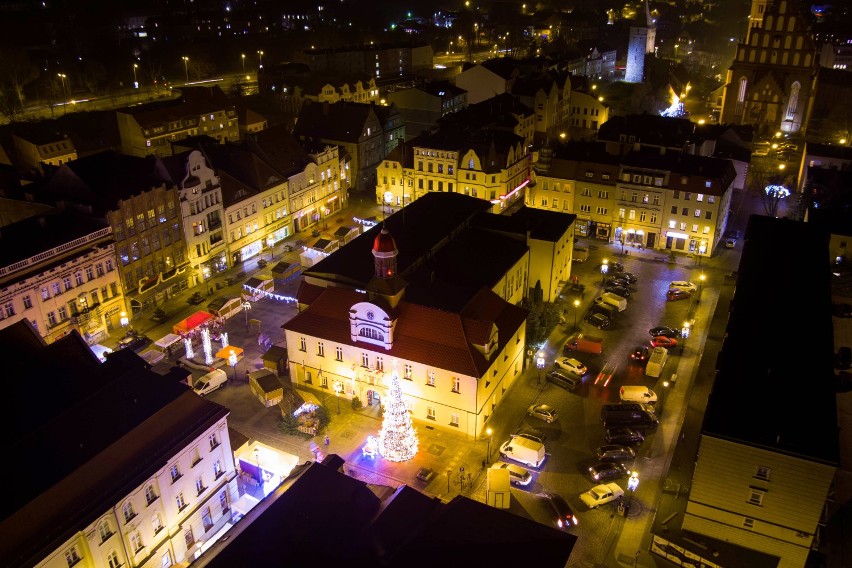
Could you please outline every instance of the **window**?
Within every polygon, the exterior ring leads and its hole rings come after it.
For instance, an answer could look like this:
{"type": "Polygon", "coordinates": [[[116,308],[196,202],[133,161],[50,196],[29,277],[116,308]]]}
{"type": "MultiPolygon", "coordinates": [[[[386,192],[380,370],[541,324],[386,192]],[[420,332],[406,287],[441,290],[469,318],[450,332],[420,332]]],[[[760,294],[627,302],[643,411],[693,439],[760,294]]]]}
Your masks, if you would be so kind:
{"type": "Polygon", "coordinates": [[[677,210],[678,210],[677,206],[672,206],[671,209],[671,214],[677,214],[677,210]]]}
{"type": "Polygon", "coordinates": [[[703,234],[709,234],[710,230],[710,227],[708,226],[704,226],[703,230],[703,234]]]}
{"type": "Polygon", "coordinates": [[[469,166],[468,164],[469,169],[474,169],[474,160],[475,159],[471,158],[469,160],[469,166]]]}
{"type": "Polygon", "coordinates": [[[426,418],[430,420],[436,420],[436,413],[434,408],[432,407],[427,407],[427,413],[426,418]]]}
{"type": "Polygon", "coordinates": [[[754,527],[754,523],[755,523],[754,519],[746,517],[745,517],[742,524],[743,528],[748,528],[750,529],[754,527]]]}
{"type": "Polygon", "coordinates": [[[383,358],[378,356],[376,358],[376,364],[375,366],[376,370],[380,371],[384,371],[384,367],[383,358]]]}
{"type": "Polygon", "coordinates": [[[685,216],[689,215],[688,214],[688,208],[685,207],[681,209],[681,214],[685,216]]]}
{"type": "Polygon", "coordinates": [[[651,213],[650,218],[650,223],[652,224],[656,224],[657,222],[657,213],[651,213]]]}
{"type": "Polygon", "coordinates": [[[361,357],[361,366],[369,368],[369,354],[364,352],[362,352],[361,357]]]}
{"type": "Polygon", "coordinates": [[[105,520],[100,523],[99,528],[99,535],[102,543],[104,542],[112,536],[113,532],[108,521],[105,520]]]}
{"type": "Polygon", "coordinates": [[[45,287],[41,289],[41,295],[44,301],[50,298],[50,295],[49,288],[45,287]]]}
{"type": "Polygon", "coordinates": [[[181,474],[177,464],[171,466],[170,471],[171,479],[173,483],[178,480],[181,476],[181,474]]]}
{"type": "Polygon", "coordinates": [[[58,314],[61,322],[62,321],[68,319],[67,308],[64,306],[60,306],[58,309],[58,314]]]}
{"type": "Polygon", "coordinates": [[[123,507],[123,515],[126,522],[128,522],[133,519],[136,515],[131,501],[127,501],[123,507]]]}
{"type": "Polygon", "coordinates": [[[222,510],[223,514],[229,511],[229,507],[227,495],[227,491],[222,491],[219,495],[220,506],[222,510]]]}
{"type": "Polygon", "coordinates": [[[166,550],[163,554],[161,558],[161,568],[168,568],[172,566],[172,562],[171,555],[169,550],[166,550]]]}
{"type": "Polygon", "coordinates": [[[687,227],[687,225],[685,222],[681,222],[679,226],[679,227],[681,231],[685,231],[687,227]]]}
{"type": "Polygon", "coordinates": [[[157,499],[157,495],[153,486],[154,485],[148,484],[145,489],[145,495],[147,504],[150,505],[157,499]]]}
{"type": "Polygon", "coordinates": [[[200,495],[206,488],[203,483],[203,479],[199,476],[196,480],[195,483],[197,494],[200,495]]]}
{"type": "Polygon", "coordinates": [[[216,434],[215,432],[208,437],[209,445],[211,451],[218,447],[220,443],[216,434]]]}
{"type": "Polygon", "coordinates": [[[703,201],[704,195],[699,193],[700,194],[696,194],[696,201],[701,202],[703,201]]]}
{"type": "Polygon", "coordinates": [[[301,337],[300,340],[300,350],[304,352],[306,352],[306,339],[303,337],[301,337]]]}
{"type": "Polygon", "coordinates": [[[111,550],[107,555],[108,563],[109,568],[119,568],[121,564],[118,558],[117,552],[115,550],[111,550]]]}
{"type": "Polygon", "coordinates": [[[700,217],[701,213],[701,210],[699,209],[695,209],[694,212],[694,216],[696,217],[700,217]]]}
{"type": "Polygon", "coordinates": [[[454,413],[451,413],[450,421],[450,425],[456,427],[460,426],[459,425],[459,418],[458,414],[454,413]]]}
{"type": "Polygon", "coordinates": [[[338,346],[338,347],[335,348],[336,356],[336,360],[338,361],[342,361],[343,359],[343,352],[342,348],[338,346]]]}
{"type": "Polygon", "coordinates": [[[140,533],[137,531],[132,533],[130,537],[131,547],[134,552],[138,553],[144,546],[140,533]]]}
{"type": "Polygon", "coordinates": [[[406,363],[404,366],[404,373],[403,378],[410,380],[412,379],[412,376],[413,370],[411,365],[406,363]]]}
{"type": "Polygon", "coordinates": [[[177,494],[176,498],[176,502],[179,511],[183,510],[187,505],[182,492],[177,494]]]}
{"type": "Polygon", "coordinates": [[[32,307],[32,303],[31,298],[29,295],[23,297],[23,303],[24,309],[28,309],[32,307]]]}
{"type": "Polygon", "coordinates": [[[673,192],[673,199],[678,199],[680,196],[680,192],[676,190],[676,191],[673,192]]]}
{"type": "Polygon", "coordinates": [[[427,374],[427,380],[426,382],[427,386],[435,387],[435,375],[434,371],[428,371],[427,374]]]}
{"type": "Polygon", "coordinates": [[[322,342],[318,342],[317,345],[317,355],[321,357],[324,357],[324,343],[322,342]]]}
{"type": "Polygon", "coordinates": [[[751,487],[753,488],[749,488],[749,496],[747,502],[754,505],[762,506],[764,497],[766,492],[763,490],[751,487]]]}
{"type": "Polygon", "coordinates": [[[75,281],[77,286],[83,285],[84,282],[82,272],[77,272],[75,275],[75,281]]]}
{"type": "Polygon", "coordinates": [[[162,521],[159,514],[159,513],[154,513],[151,520],[152,522],[152,526],[155,536],[163,527],[162,521]]]}
{"type": "Polygon", "coordinates": [[[771,472],[770,468],[763,466],[757,466],[757,469],[755,473],[754,477],[764,480],[769,481],[771,472]]]}
{"type": "Polygon", "coordinates": [[[222,461],[218,460],[214,462],[213,467],[214,478],[218,478],[223,472],[221,462],[222,461]]]}
{"type": "Polygon", "coordinates": [[[65,277],[64,279],[63,277],[63,282],[64,290],[67,291],[71,289],[72,289],[71,281],[70,277],[65,277]]]}
{"type": "Polygon", "coordinates": [[[715,196],[711,196],[713,195],[709,196],[708,196],[707,200],[709,204],[714,204],[715,202],[715,196]]]}
{"type": "Polygon", "coordinates": [[[454,377],[452,381],[452,392],[456,393],[460,393],[460,380],[458,377],[454,377]]]}
{"type": "Polygon", "coordinates": [[[699,226],[696,224],[694,224],[693,223],[691,232],[696,233],[694,232],[698,232],[698,230],[699,226]]]}
{"type": "Polygon", "coordinates": [[[74,565],[81,560],[77,551],[76,546],[73,546],[65,551],[65,558],[67,563],[69,567],[74,565]]]}

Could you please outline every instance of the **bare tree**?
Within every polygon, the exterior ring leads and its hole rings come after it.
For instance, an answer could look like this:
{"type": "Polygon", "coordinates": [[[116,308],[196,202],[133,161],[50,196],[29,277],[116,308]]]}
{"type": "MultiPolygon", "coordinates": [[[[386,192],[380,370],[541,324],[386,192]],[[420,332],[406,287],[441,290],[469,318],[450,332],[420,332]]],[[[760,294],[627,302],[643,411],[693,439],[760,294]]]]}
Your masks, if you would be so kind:
{"type": "Polygon", "coordinates": [[[19,111],[24,108],[24,86],[38,78],[38,69],[30,60],[26,52],[20,49],[11,48],[0,51],[0,89],[2,89],[4,102],[3,103],[4,108],[16,107],[19,111]]]}

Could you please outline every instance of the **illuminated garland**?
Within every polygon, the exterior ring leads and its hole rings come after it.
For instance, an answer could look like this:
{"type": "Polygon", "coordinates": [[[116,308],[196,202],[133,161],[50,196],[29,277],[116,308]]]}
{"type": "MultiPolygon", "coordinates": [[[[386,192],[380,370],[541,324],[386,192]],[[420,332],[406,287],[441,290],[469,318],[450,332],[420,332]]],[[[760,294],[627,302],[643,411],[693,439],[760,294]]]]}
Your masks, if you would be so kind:
{"type": "Polygon", "coordinates": [[[254,295],[262,295],[265,297],[274,299],[280,301],[297,303],[297,299],[293,297],[273,293],[246,285],[243,285],[243,288],[250,292],[254,295]]]}

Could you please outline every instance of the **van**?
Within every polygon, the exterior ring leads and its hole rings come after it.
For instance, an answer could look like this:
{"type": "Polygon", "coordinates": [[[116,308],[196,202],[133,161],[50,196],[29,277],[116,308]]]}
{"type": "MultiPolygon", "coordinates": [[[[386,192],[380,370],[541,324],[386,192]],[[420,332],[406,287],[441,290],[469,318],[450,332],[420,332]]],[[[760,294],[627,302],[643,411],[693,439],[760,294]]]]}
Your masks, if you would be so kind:
{"type": "Polygon", "coordinates": [[[501,445],[499,449],[500,455],[514,460],[534,468],[538,468],[543,462],[545,458],[545,448],[544,444],[526,438],[516,437],[512,437],[501,445]]]}
{"type": "Polygon", "coordinates": [[[532,476],[530,472],[517,465],[504,462],[499,462],[492,465],[490,469],[503,469],[508,471],[511,483],[524,486],[528,485],[532,480],[532,476]]]}
{"type": "Polygon", "coordinates": [[[582,384],[582,378],[558,369],[554,369],[547,373],[546,377],[546,381],[572,392],[577,390],[582,384]]]}
{"type": "Polygon", "coordinates": [[[635,402],[649,404],[653,404],[657,402],[657,394],[652,390],[647,387],[632,385],[625,385],[620,388],[619,395],[622,402],[635,402]]]}
{"type": "Polygon", "coordinates": [[[623,297],[611,292],[604,292],[603,294],[595,299],[595,302],[612,306],[616,308],[620,312],[624,311],[627,307],[627,300],[623,297]]]}
{"type": "Polygon", "coordinates": [[[627,427],[640,430],[649,429],[654,430],[658,424],[658,419],[654,414],[645,409],[644,405],[637,403],[623,403],[621,404],[614,404],[604,405],[601,410],[601,418],[604,428],[627,427]]]}
{"type": "Polygon", "coordinates": [[[605,303],[594,302],[591,306],[589,311],[590,315],[595,314],[600,314],[608,318],[612,323],[616,318],[619,312],[615,306],[605,303]]]}
{"type": "Polygon", "coordinates": [[[192,388],[199,395],[204,396],[216,390],[224,385],[227,381],[227,376],[225,372],[219,369],[215,369],[195,381],[192,388]]]}
{"type": "Polygon", "coordinates": [[[581,263],[587,261],[589,254],[589,250],[585,247],[574,247],[573,252],[573,259],[572,257],[573,262],[581,263]]]}

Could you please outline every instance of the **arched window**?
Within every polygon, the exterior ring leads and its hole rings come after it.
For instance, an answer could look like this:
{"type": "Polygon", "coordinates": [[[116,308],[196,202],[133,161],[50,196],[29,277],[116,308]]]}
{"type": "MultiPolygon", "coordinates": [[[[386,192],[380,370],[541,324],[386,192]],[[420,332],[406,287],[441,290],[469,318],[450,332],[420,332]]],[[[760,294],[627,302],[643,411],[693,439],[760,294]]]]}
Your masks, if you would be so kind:
{"type": "Polygon", "coordinates": [[[474,169],[474,160],[475,159],[471,158],[469,160],[469,169],[474,169]]]}
{"type": "Polygon", "coordinates": [[[157,495],[154,489],[153,485],[146,485],[145,492],[146,500],[149,505],[157,499],[157,495]]]}
{"type": "Polygon", "coordinates": [[[111,550],[107,556],[109,568],[119,568],[121,565],[116,550],[111,550]]]}
{"type": "Polygon", "coordinates": [[[128,522],[136,516],[132,503],[128,501],[124,504],[123,509],[123,514],[126,522],[128,522]]]}
{"type": "Polygon", "coordinates": [[[736,110],[736,114],[742,114],[744,106],[745,96],[746,98],[747,81],[747,77],[741,77],[739,83],[739,88],[737,98],[736,110]]]}
{"type": "Polygon", "coordinates": [[[787,109],[786,118],[790,120],[794,119],[797,110],[798,100],[800,88],[800,83],[797,81],[791,85],[788,105],[787,109]]]}
{"type": "Polygon", "coordinates": [[[110,526],[108,521],[105,520],[100,523],[99,528],[99,535],[102,542],[105,542],[113,533],[110,526]]]}
{"type": "Polygon", "coordinates": [[[360,336],[368,338],[377,340],[384,341],[384,336],[373,328],[369,327],[362,327],[359,331],[360,336]]]}

